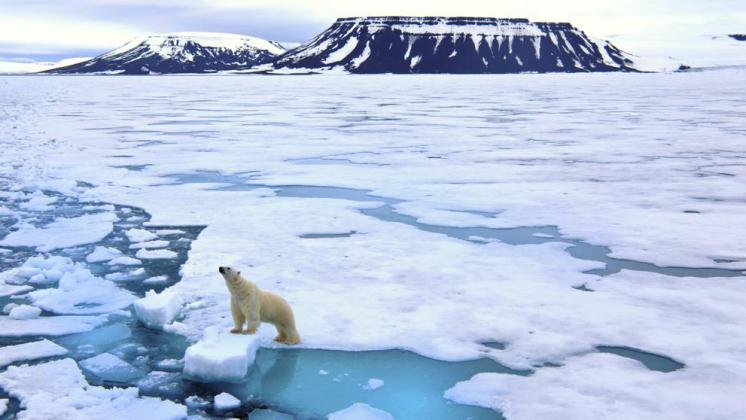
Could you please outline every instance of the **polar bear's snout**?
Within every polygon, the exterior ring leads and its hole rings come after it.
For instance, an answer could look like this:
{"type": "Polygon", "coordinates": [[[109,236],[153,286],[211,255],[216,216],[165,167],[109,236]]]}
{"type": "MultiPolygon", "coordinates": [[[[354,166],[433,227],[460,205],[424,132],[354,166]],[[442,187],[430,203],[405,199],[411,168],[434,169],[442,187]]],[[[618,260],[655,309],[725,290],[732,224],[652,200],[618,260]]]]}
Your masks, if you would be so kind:
{"type": "Polygon", "coordinates": [[[227,270],[226,271],[227,267],[220,266],[218,271],[219,271],[220,274],[224,274],[227,270]]]}

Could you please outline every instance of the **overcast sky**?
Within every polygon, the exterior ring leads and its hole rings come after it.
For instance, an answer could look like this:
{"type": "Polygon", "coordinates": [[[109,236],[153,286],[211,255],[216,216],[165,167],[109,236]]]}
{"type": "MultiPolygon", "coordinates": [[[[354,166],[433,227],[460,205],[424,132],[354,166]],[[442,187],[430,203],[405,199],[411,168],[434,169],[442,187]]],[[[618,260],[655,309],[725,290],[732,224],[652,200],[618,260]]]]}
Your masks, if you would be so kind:
{"type": "Polygon", "coordinates": [[[534,20],[571,22],[592,36],[624,40],[636,47],[649,42],[665,45],[675,43],[684,37],[746,32],[746,0],[600,0],[596,1],[558,0],[477,1],[469,0],[374,0],[366,1],[334,0],[301,1],[293,0],[0,0],[0,60],[56,60],[68,57],[95,55],[117,47],[135,37],[147,34],[183,31],[204,31],[246,34],[287,43],[302,43],[323,30],[338,17],[373,15],[423,15],[456,16],[521,17],[534,20]]]}

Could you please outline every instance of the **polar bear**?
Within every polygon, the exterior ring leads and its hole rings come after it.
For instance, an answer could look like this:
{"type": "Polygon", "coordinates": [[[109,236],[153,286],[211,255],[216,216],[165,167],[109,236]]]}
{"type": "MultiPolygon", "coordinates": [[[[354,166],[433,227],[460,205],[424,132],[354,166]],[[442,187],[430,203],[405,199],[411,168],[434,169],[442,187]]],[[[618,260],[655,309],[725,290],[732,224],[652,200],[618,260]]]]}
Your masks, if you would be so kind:
{"type": "Polygon", "coordinates": [[[223,277],[231,296],[231,311],[235,326],[230,333],[239,333],[252,334],[256,332],[260,322],[267,322],[273,324],[278,332],[275,341],[291,345],[298,344],[300,340],[295,324],[294,315],[288,302],[278,295],[260,290],[256,285],[241,276],[241,272],[229,267],[220,266],[218,271],[223,277]],[[246,332],[242,329],[244,322],[248,322],[246,332]]]}

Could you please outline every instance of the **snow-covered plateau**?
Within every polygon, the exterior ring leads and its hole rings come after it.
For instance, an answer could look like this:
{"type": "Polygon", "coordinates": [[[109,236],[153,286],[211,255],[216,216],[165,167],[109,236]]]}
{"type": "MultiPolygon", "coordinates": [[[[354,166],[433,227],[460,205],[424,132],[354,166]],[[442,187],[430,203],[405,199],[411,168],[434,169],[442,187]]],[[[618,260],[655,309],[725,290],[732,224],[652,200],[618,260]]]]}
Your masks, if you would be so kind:
{"type": "Polygon", "coordinates": [[[188,78],[0,77],[0,363],[0,408],[21,419],[69,418],[223,416],[262,418],[318,418],[629,419],[740,418],[746,408],[746,335],[746,187],[746,71],[732,70],[666,74],[597,73],[581,74],[270,77],[198,76],[188,78]],[[234,266],[263,289],[282,295],[293,306],[302,343],[292,347],[276,344],[272,325],[262,325],[256,336],[230,335],[229,294],[217,267],[234,266]]]}

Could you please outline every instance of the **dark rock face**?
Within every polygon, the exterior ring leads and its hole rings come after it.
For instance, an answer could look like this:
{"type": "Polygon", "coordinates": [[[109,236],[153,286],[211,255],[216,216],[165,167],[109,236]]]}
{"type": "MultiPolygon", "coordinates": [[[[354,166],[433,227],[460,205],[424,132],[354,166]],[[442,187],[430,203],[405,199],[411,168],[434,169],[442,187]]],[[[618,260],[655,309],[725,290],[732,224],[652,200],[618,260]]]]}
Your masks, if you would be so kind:
{"type": "Polygon", "coordinates": [[[196,73],[206,73],[244,68],[269,61],[286,50],[278,43],[257,38],[228,34],[193,33],[187,34],[155,35],[133,41],[117,49],[84,62],[46,71],[50,73],[99,73],[122,74],[196,73]]]}
{"type": "Polygon", "coordinates": [[[729,37],[739,41],[746,41],[746,34],[730,34],[729,37]]]}
{"type": "Polygon", "coordinates": [[[531,22],[526,19],[509,19],[454,17],[367,17],[338,19],[331,27],[310,41],[278,57],[271,65],[276,69],[342,69],[354,73],[488,73],[557,72],[635,71],[632,60],[625,53],[606,41],[592,40],[581,31],[568,23],[531,22]]]}

